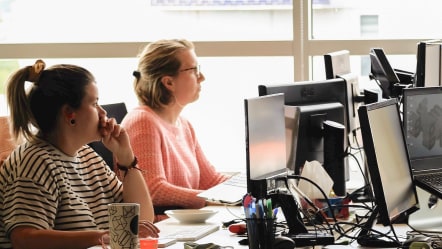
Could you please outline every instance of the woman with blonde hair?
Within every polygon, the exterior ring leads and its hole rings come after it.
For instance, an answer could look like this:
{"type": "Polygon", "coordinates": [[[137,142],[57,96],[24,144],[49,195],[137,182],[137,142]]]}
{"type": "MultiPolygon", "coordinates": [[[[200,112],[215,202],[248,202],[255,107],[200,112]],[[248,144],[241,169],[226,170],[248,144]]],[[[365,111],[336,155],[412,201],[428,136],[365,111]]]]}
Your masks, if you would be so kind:
{"type": "MultiPolygon", "coordinates": [[[[122,122],[129,135],[134,152],[140,157],[140,168],[146,171],[145,178],[151,192],[156,215],[161,215],[165,209],[184,208],[201,208],[209,203],[196,195],[202,191],[225,181],[228,177],[218,172],[205,156],[196,136],[194,129],[190,122],[180,115],[186,105],[197,100],[201,89],[201,84],[205,78],[199,67],[193,43],[186,40],[171,39],[173,40],[161,40],[148,44],[139,56],[138,68],[134,73],[135,78],[134,85],[135,92],[139,101],[139,106],[129,112],[125,117],[122,122]]],[[[158,221],[166,216],[157,216],[158,221]]]]}

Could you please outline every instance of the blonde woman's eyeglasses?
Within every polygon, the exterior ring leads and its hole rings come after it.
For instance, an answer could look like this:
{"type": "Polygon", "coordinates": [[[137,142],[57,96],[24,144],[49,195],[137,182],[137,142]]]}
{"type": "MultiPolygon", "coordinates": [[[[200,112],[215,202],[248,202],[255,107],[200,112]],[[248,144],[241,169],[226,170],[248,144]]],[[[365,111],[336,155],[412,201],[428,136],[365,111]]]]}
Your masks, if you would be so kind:
{"type": "Polygon", "coordinates": [[[195,74],[197,77],[198,79],[201,76],[200,65],[195,66],[197,67],[186,68],[186,69],[179,70],[179,72],[183,72],[191,70],[194,70],[195,74]]]}

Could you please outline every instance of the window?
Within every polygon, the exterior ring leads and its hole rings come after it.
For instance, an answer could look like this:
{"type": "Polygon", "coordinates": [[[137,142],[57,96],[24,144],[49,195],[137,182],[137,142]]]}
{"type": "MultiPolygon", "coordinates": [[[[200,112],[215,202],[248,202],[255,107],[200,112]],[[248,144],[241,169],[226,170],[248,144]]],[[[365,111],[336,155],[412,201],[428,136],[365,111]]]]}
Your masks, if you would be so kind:
{"type": "Polygon", "coordinates": [[[200,41],[267,40],[292,40],[292,33],[291,0],[142,0],[65,0],[61,1],[45,0],[34,1],[22,0],[0,0],[0,18],[0,43],[14,43],[101,42],[143,42],[165,38],[185,37],[190,40],[200,41]]]}
{"type": "Polygon", "coordinates": [[[139,50],[150,41],[165,38],[186,38],[195,42],[202,69],[207,78],[199,101],[188,106],[184,113],[193,123],[208,157],[218,169],[228,171],[243,166],[245,161],[243,109],[242,99],[257,95],[257,84],[264,83],[297,81],[325,77],[322,54],[347,48],[350,52],[352,66],[365,78],[367,74],[367,56],[371,47],[383,47],[394,68],[415,70],[416,43],[422,40],[440,37],[436,28],[442,23],[442,17],[434,6],[438,6],[438,0],[376,0],[372,1],[352,0],[140,0],[72,0],[56,1],[0,0],[0,114],[6,114],[3,83],[6,76],[19,66],[31,65],[38,57],[44,59],[48,65],[60,62],[77,63],[88,68],[96,75],[100,90],[100,102],[104,104],[124,99],[130,108],[137,104],[132,91],[132,72],[136,65],[135,57],[139,50]],[[219,148],[213,144],[222,145],[229,157],[218,153],[219,148]]]}

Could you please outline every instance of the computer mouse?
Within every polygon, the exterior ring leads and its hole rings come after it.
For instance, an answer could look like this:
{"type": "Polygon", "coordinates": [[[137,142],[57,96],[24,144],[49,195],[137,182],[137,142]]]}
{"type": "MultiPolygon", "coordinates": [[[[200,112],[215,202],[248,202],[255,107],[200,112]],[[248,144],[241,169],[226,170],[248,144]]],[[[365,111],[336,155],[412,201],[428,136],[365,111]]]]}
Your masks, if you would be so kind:
{"type": "Polygon", "coordinates": [[[283,236],[276,236],[273,245],[273,249],[291,249],[295,248],[295,242],[291,238],[283,236]]]}

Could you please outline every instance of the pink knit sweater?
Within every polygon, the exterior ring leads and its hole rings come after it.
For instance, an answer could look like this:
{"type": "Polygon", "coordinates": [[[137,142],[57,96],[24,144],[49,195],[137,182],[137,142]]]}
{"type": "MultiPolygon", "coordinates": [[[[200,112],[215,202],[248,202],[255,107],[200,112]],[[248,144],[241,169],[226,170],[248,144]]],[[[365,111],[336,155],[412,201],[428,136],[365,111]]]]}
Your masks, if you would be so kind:
{"type": "Polygon", "coordinates": [[[129,135],[134,152],[139,162],[138,167],[144,171],[143,174],[148,186],[152,197],[154,206],[180,206],[186,208],[200,208],[205,206],[205,200],[196,196],[199,192],[225,181],[228,177],[216,171],[216,170],[205,157],[196,137],[193,127],[186,119],[180,117],[176,126],[171,125],[163,120],[147,106],[139,106],[128,113],[122,122],[129,135]]]}

